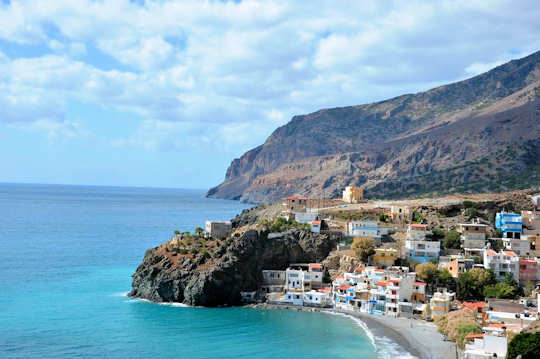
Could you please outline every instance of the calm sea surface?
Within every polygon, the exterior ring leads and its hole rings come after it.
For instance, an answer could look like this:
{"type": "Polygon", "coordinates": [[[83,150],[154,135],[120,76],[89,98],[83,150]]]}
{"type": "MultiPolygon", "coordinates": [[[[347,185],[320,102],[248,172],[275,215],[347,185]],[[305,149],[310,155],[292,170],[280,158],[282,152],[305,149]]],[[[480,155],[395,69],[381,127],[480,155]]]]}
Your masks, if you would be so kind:
{"type": "Polygon", "coordinates": [[[0,184],[0,358],[224,358],[381,358],[381,351],[376,355],[373,345],[359,325],[348,318],[320,313],[308,313],[282,310],[228,309],[209,309],[155,304],[128,298],[123,295],[130,290],[131,276],[147,249],[166,241],[174,230],[187,231],[203,225],[206,219],[228,220],[248,206],[237,202],[204,198],[202,191],[190,190],[77,186],[0,184]]]}

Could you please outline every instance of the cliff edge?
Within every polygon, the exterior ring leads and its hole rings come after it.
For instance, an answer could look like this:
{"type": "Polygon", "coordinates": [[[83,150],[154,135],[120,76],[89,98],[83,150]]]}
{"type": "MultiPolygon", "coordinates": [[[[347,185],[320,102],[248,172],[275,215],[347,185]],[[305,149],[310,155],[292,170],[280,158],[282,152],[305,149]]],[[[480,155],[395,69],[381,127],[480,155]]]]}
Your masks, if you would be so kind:
{"type": "Polygon", "coordinates": [[[290,263],[301,262],[316,262],[324,260],[337,243],[339,236],[332,234],[318,234],[295,229],[282,233],[269,233],[265,231],[249,230],[240,235],[223,240],[198,238],[176,238],[155,248],[148,250],[133,276],[132,289],[128,296],[146,299],[156,302],[175,302],[195,306],[206,306],[210,307],[234,305],[240,304],[240,291],[256,291],[262,280],[262,269],[285,269],[290,263]]]}

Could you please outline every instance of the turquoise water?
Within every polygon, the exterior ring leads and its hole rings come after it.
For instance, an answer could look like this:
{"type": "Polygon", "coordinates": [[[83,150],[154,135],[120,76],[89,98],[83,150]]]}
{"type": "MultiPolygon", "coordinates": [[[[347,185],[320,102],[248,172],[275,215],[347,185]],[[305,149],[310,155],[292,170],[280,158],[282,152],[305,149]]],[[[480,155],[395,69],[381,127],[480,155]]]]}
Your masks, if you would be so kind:
{"type": "Polygon", "coordinates": [[[320,313],[310,313],[282,310],[263,310],[236,308],[218,309],[196,308],[155,304],[128,298],[123,295],[130,290],[131,276],[146,250],[166,240],[175,229],[186,231],[203,225],[205,219],[229,219],[248,206],[237,202],[203,198],[203,192],[192,190],[77,186],[0,184],[0,358],[90,358],[248,358],[375,358],[375,351],[364,331],[353,321],[347,318],[320,313]]]}

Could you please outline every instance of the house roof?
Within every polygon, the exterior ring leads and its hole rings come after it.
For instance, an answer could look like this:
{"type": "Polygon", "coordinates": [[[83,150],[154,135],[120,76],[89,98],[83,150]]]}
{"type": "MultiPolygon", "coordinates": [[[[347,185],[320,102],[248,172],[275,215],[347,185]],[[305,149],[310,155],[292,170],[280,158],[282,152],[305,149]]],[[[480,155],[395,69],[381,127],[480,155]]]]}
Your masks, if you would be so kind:
{"type": "Polygon", "coordinates": [[[486,254],[489,256],[495,256],[497,253],[493,250],[490,249],[486,251],[486,254]]]}
{"type": "Polygon", "coordinates": [[[317,220],[313,220],[311,223],[311,224],[316,225],[320,225],[321,223],[321,221],[317,220]]]}
{"type": "Polygon", "coordinates": [[[376,285],[379,286],[387,286],[388,284],[388,282],[384,281],[380,281],[376,282],[376,285]]]}
{"type": "Polygon", "coordinates": [[[384,272],[384,269],[378,268],[373,271],[377,272],[384,272]]]}
{"type": "Polygon", "coordinates": [[[336,279],[344,279],[344,276],[343,275],[339,275],[334,278],[336,279]]]}
{"type": "Polygon", "coordinates": [[[285,200],[292,200],[297,199],[302,200],[306,200],[309,198],[305,197],[296,195],[292,195],[290,196],[285,198],[285,200]]]}
{"type": "Polygon", "coordinates": [[[491,323],[487,326],[490,328],[502,328],[504,327],[508,329],[511,328],[518,328],[521,327],[517,324],[512,324],[506,323],[508,324],[502,323],[491,323]]]}
{"type": "Polygon", "coordinates": [[[516,257],[516,254],[512,251],[503,251],[504,254],[508,256],[515,257],[516,257]]]}
{"type": "Polygon", "coordinates": [[[477,310],[483,308],[487,306],[487,303],[483,302],[462,302],[463,306],[472,310],[477,310]]]}
{"type": "Polygon", "coordinates": [[[427,284],[423,282],[414,281],[416,282],[413,282],[414,285],[420,286],[424,286],[427,284]]]}
{"type": "Polygon", "coordinates": [[[481,333],[479,334],[470,334],[466,335],[465,339],[470,339],[483,338],[484,336],[485,335],[481,333]]]}
{"type": "Polygon", "coordinates": [[[410,224],[411,227],[416,228],[426,228],[428,227],[427,224],[410,224]]]}
{"type": "Polygon", "coordinates": [[[365,268],[363,267],[357,267],[354,271],[355,273],[359,273],[364,271],[365,268]]]}
{"type": "Polygon", "coordinates": [[[318,291],[321,292],[330,292],[331,290],[331,288],[329,287],[322,287],[324,288],[319,288],[318,291]]]}
{"type": "Polygon", "coordinates": [[[311,268],[321,269],[323,268],[322,264],[318,263],[310,263],[309,266],[311,268]]]}
{"type": "Polygon", "coordinates": [[[350,288],[352,286],[345,285],[343,286],[338,287],[338,290],[346,290],[350,288]]]}

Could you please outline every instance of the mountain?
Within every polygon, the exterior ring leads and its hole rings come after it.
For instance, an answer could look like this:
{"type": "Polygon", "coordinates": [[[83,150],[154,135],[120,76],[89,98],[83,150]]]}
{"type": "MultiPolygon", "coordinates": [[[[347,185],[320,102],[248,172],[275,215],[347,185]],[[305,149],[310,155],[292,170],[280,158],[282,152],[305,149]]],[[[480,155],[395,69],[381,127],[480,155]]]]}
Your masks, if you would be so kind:
{"type": "Polygon", "coordinates": [[[540,51],[518,60],[514,60],[475,77],[415,94],[408,94],[380,102],[362,105],[321,110],[307,115],[294,116],[290,122],[274,131],[263,144],[247,152],[229,165],[224,182],[208,191],[208,196],[254,202],[270,202],[294,193],[311,196],[339,196],[346,185],[363,185],[367,197],[387,198],[459,192],[499,191],[540,185],[540,51]]]}

